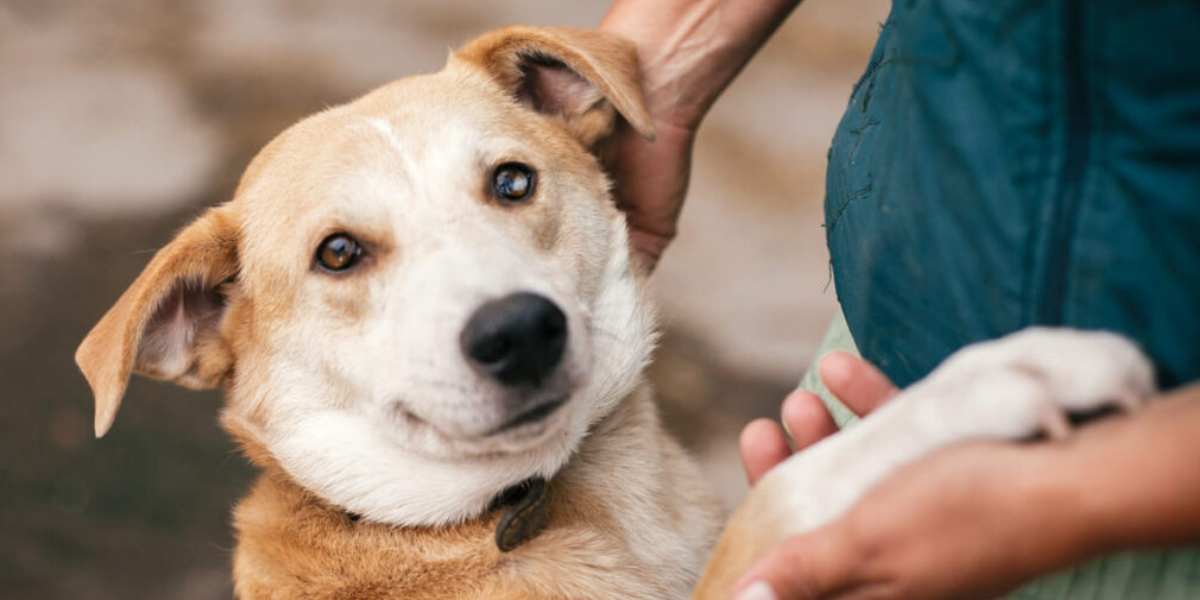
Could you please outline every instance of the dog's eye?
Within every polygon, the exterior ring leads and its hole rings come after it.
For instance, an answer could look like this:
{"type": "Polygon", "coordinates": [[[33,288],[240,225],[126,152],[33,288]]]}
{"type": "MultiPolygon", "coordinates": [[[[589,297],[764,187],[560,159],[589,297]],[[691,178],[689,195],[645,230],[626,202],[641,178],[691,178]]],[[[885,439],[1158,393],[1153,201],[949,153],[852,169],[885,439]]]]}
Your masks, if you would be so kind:
{"type": "Polygon", "coordinates": [[[532,196],[536,185],[536,173],[528,166],[522,163],[512,162],[499,165],[495,170],[493,176],[493,189],[499,199],[509,202],[521,202],[532,196]]]}
{"type": "Polygon", "coordinates": [[[316,260],[321,267],[331,271],[343,271],[353,266],[361,256],[363,251],[361,245],[349,235],[342,233],[338,233],[330,236],[321,242],[316,254],[316,260]]]}

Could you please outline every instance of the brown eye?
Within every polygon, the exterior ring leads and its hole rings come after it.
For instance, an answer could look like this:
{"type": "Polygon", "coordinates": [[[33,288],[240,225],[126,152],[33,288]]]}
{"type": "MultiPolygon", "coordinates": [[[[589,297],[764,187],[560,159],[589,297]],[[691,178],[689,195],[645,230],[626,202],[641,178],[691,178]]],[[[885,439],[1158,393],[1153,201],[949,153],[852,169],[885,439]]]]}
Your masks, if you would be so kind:
{"type": "Polygon", "coordinates": [[[321,242],[316,254],[316,259],[320,266],[331,271],[343,271],[353,266],[358,260],[362,254],[362,249],[358,242],[348,235],[343,233],[338,233],[330,236],[321,242]]]}
{"type": "Polygon", "coordinates": [[[536,173],[528,166],[522,163],[511,162],[502,164],[495,169],[493,176],[493,183],[494,191],[499,199],[510,202],[520,202],[532,196],[536,183],[536,173]]]}

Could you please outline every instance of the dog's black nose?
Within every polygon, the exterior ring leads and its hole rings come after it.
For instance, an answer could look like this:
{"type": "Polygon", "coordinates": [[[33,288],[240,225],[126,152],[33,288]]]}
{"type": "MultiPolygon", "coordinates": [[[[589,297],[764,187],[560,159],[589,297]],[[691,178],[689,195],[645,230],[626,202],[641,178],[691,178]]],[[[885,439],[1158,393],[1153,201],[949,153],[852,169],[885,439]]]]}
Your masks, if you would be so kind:
{"type": "Polygon", "coordinates": [[[462,350],[469,361],[505,385],[538,385],[559,364],[564,352],[567,335],[567,324],[565,314],[550,300],[532,293],[517,293],[483,304],[469,320],[460,337],[462,350]]]}

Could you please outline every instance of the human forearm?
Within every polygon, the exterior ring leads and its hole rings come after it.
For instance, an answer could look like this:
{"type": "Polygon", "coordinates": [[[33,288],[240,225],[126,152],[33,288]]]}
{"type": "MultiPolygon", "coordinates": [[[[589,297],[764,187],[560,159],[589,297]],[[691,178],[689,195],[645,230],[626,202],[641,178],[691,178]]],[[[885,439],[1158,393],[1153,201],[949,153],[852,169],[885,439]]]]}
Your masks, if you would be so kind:
{"type": "Polygon", "coordinates": [[[799,0],[615,0],[599,28],[620,34],[632,40],[637,46],[644,76],[643,83],[649,106],[656,119],[677,127],[694,129],[717,98],[799,2],[799,0]]]}
{"type": "Polygon", "coordinates": [[[1047,462],[1056,464],[1060,479],[1057,485],[1073,487],[1077,513],[1073,517],[1079,528],[1078,550],[1082,558],[1124,550],[1161,547],[1200,542],[1200,384],[1194,384],[1170,394],[1129,418],[1111,419],[1082,429],[1071,439],[1051,450],[1056,454],[1047,462]]]}

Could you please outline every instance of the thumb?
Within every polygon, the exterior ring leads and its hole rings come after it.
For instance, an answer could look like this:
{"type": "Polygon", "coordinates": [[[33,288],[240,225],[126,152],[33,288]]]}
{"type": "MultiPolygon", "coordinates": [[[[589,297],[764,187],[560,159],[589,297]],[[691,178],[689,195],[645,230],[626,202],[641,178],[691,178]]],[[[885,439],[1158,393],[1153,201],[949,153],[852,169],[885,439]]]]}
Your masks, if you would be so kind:
{"type": "Polygon", "coordinates": [[[790,538],[774,547],[747,571],[735,586],[734,599],[739,600],[819,600],[828,598],[853,583],[855,562],[846,539],[835,526],[827,526],[814,532],[790,538]]]}

